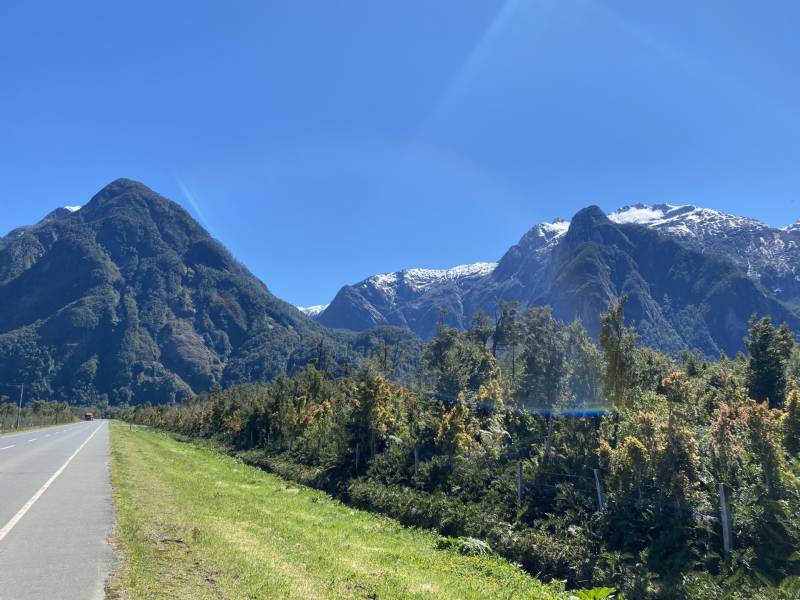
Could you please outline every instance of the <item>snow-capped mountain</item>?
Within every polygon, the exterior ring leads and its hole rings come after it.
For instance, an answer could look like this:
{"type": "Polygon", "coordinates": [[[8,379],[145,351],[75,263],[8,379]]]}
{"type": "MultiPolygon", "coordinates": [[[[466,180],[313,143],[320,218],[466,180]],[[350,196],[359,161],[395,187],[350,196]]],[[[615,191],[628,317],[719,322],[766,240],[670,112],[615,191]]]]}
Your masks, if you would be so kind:
{"type": "Polygon", "coordinates": [[[607,301],[622,293],[633,293],[631,312],[649,344],[669,350],[696,346],[709,354],[740,349],[749,313],[772,314],[777,320],[800,316],[800,222],[780,230],[756,220],[691,205],[639,204],[624,207],[606,215],[597,206],[580,212],[580,222],[560,220],[535,225],[496,263],[480,263],[442,270],[414,269],[374,276],[340,290],[333,302],[315,318],[333,327],[361,329],[378,324],[406,325],[424,338],[431,336],[442,319],[451,326],[466,327],[479,310],[493,315],[499,300],[516,300],[523,306],[551,303],[556,313],[567,320],[579,315],[590,327],[607,301]],[[718,293],[725,288],[727,300],[718,293]],[[656,249],[670,259],[656,255],[656,249]],[[723,313],[727,321],[717,322],[723,313]]]}
{"type": "MultiPolygon", "coordinates": [[[[758,220],[691,205],[656,204],[652,205],[637,204],[626,206],[608,214],[608,219],[617,224],[634,224],[649,227],[703,253],[719,255],[732,260],[751,277],[763,284],[765,288],[782,300],[792,303],[800,303],[800,221],[782,229],[772,227],[758,220]]],[[[557,220],[552,223],[545,223],[534,226],[526,236],[537,240],[541,247],[535,250],[541,255],[550,251],[566,233],[570,222],[557,220]]]]}
{"type": "Polygon", "coordinates": [[[461,299],[465,291],[471,288],[474,282],[490,274],[496,267],[497,263],[474,263],[446,269],[426,269],[416,268],[375,275],[353,285],[342,288],[327,308],[317,316],[318,321],[330,327],[362,329],[376,325],[393,325],[406,326],[425,335],[432,334],[440,317],[440,308],[448,312],[445,319],[454,326],[463,327],[462,317],[464,313],[461,299]]]}
{"type": "MultiPolygon", "coordinates": [[[[607,216],[611,221],[620,224],[638,224],[654,229],[702,253],[720,255],[732,260],[750,276],[762,284],[779,299],[792,303],[800,303],[800,222],[782,229],[772,227],[758,220],[691,205],[679,205],[659,204],[653,205],[635,204],[618,209],[607,216]]],[[[559,237],[565,233],[559,232],[559,237]]]]}
{"type": "MultiPolygon", "coordinates": [[[[687,245],[704,253],[724,256],[732,260],[751,277],[763,284],[765,288],[782,300],[795,303],[800,299],[800,228],[791,227],[783,229],[774,228],[755,219],[733,215],[710,209],[687,206],[681,206],[665,211],[661,217],[642,223],[678,240],[687,245]]],[[[636,210],[636,207],[627,207],[608,216],[615,221],[636,210]]],[[[665,205],[651,207],[659,211],[665,205]]]]}

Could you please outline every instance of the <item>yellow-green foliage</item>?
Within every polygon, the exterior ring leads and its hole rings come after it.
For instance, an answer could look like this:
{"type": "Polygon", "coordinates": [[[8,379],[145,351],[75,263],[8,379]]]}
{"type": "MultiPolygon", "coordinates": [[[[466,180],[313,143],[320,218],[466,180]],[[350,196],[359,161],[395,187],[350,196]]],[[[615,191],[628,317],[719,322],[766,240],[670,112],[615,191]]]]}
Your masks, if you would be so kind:
{"type": "Polygon", "coordinates": [[[469,410],[465,405],[463,397],[460,397],[458,402],[449,409],[444,411],[439,429],[435,439],[437,445],[445,451],[456,456],[464,455],[474,444],[475,432],[470,419],[469,410]]]}

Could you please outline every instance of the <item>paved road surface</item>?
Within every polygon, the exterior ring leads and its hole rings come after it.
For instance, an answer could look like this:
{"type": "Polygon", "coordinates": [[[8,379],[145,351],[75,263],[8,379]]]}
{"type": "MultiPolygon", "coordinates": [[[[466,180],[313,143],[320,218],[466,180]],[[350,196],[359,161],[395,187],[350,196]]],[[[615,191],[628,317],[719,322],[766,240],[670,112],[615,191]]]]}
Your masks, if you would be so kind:
{"type": "Polygon", "coordinates": [[[0,436],[0,600],[101,600],[104,596],[104,583],[113,564],[114,556],[108,540],[113,521],[111,490],[108,470],[109,448],[107,421],[93,421],[0,436]]]}

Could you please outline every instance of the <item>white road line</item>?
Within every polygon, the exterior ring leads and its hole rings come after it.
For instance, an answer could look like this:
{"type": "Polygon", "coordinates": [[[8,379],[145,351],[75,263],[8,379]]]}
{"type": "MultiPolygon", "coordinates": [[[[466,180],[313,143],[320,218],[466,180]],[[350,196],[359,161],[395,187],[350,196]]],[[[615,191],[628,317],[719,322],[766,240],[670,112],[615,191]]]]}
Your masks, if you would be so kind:
{"type": "Polygon", "coordinates": [[[44,436],[45,438],[50,437],[51,434],[47,434],[44,436]]]}
{"type": "Polygon", "coordinates": [[[29,443],[36,441],[39,438],[31,438],[33,439],[29,439],[28,442],[29,443]]]}
{"type": "Polygon", "coordinates": [[[66,461],[45,483],[8,522],[0,530],[0,541],[2,541],[35,503],[66,468],[75,457],[94,436],[102,425],[94,430],[90,435],[75,451],[66,461]]]}
{"type": "Polygon", "coordinates": [[[8,446],[7,446],[0,448],[0,451],[9,449],[15,447],[15,445],[10,445],[8,446]]]}

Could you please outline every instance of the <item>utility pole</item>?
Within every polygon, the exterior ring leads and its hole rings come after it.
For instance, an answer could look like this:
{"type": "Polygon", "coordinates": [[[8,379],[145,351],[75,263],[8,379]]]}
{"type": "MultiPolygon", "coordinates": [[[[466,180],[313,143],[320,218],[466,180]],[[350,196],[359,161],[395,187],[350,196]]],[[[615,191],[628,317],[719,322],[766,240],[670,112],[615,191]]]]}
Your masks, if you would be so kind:
{"type": "Polygon", "coordinates": [[[24,387],[24,383],[23,383],[21,384],[20,385],[20,395],[18,408],[18,412],[16,424],[17,431],[20,427],[21,412],[23,397],[24,387]]]}
{"type": "Polygon", "coordinates": [[[24,387],[24,383],[0,383],[0,387],[17,387],[20,389],[20,393],[18,405],[18,412],[16,422],[16,429],[20,429],[21,415],[21,410],[23,401],[24,387]]]}

